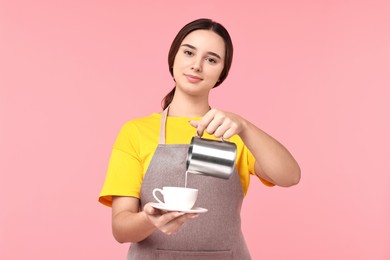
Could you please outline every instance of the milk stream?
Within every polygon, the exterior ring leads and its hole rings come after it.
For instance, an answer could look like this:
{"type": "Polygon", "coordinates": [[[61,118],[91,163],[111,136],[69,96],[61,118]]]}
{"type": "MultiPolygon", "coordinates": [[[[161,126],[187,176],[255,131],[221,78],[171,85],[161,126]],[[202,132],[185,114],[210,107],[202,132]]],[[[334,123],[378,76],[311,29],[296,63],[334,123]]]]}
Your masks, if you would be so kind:
{"type": "Polygon", "coordinates": [[[187,188],[187,183],[188,171],[186,171],[185,174],[185,188],[187,188]]]}

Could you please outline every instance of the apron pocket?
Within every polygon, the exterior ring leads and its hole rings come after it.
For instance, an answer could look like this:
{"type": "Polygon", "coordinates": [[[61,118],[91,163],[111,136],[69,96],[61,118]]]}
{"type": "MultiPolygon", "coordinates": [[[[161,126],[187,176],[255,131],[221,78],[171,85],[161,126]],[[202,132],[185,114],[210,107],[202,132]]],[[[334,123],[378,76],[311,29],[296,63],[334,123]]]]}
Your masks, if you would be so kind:
{"type": "Polygon", "coordinates": [[[175,260],[208,260],[206,259],[213,260],[226,260],[233,259],[232,256],[232,252],[231,250],[209,251],[180,251],[172,250],[156,249],[156,253],[157,259],[164,260],[164,259],[175,260]]]}

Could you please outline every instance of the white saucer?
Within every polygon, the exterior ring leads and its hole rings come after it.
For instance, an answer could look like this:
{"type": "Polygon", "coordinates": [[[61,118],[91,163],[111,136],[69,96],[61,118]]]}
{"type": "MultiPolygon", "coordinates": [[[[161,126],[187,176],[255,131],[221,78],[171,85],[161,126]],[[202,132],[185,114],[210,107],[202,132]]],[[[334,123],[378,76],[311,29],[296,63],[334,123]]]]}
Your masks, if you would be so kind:
{"type": "Polygon", "coordinates": [[[191,208],[193,209],[186,210],[171,208],[167,207],[165,204],[157,203],[151,203],[151,206],[155,208],[167,211],[176,211],[186,213],[204,213],[208,211],[208,210],[204,208],[197,207],[191,208]]]}

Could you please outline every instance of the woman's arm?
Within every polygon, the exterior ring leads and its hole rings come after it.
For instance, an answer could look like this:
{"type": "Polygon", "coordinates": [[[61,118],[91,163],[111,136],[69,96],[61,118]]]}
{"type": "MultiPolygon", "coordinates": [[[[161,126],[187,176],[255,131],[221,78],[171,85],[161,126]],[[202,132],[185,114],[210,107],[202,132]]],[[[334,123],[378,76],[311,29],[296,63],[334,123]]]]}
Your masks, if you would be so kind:
{"type": "Polygon", "coordinates": [[[255,171],[258,176],[276,185],[284,187],[288,187],[299,183],[301,174],[299,165],[287,149],[275,139],[248,121],[244,121],[244,126],[239,135],[245,144],[252,153],[256,159],[255,166],[255,171]]]}
{"type": "Polygon", "coordinates": [[[168,235],[176,233],[185,222],[198,216],[198,214],[186,214],[178,212],[164,212],[154,208],[148,204],[145,205],[143,211],[139,211],[139,199],[132,197],[113,197],[112,206],[112,229],[113,235],[117,241],[121,243],[128,242],[135,243],[143,240],[146,238],[158,229],[168,235]]]}
{"type": "Polygon", "coordinates": [[[205,131],[218,137],[229,138],[237,133],[256,159],[255,167],[255,171],[258,176],[278,186],[288,187],[297,184],[300,180],[300,168],[297,162],[285,147],[272,137],[251,123],[240,116],[232,113],[221,111],[216,109],[212,109],[206,113],[200,121],[190,121],[191,125],[197,128],[199,135],[205,131]]]}

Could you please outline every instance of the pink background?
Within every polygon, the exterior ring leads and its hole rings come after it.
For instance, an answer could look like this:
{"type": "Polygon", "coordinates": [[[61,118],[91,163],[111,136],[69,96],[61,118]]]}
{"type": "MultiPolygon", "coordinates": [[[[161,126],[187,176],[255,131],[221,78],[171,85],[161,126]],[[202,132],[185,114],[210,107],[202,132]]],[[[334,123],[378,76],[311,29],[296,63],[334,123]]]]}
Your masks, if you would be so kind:
{"type": "Polygon", "coordinates": [[[254,259],[390,259],[390,101],[390,5],[388,1],[307,1],[53,1],[8,1],[0,2],[0,259],[124,259],[129,245],[116,243],[111,234],[110,209],[97,203],[97,198],[103,183],[112,144],[122,124],[129,119],[160,110],[160,101],[173,85],[167,66],[167,53],[173,37],[184,24],[199,17],[212,17],[229,28],[235,46],[235,55],[230,77],[212,94],[212,106],[241,114],[278,139],[289,148],[301,165],[302,179],[300,185],[290,188],[267,188],[253,178],[242,212],[243,229],[254,259]]]}

